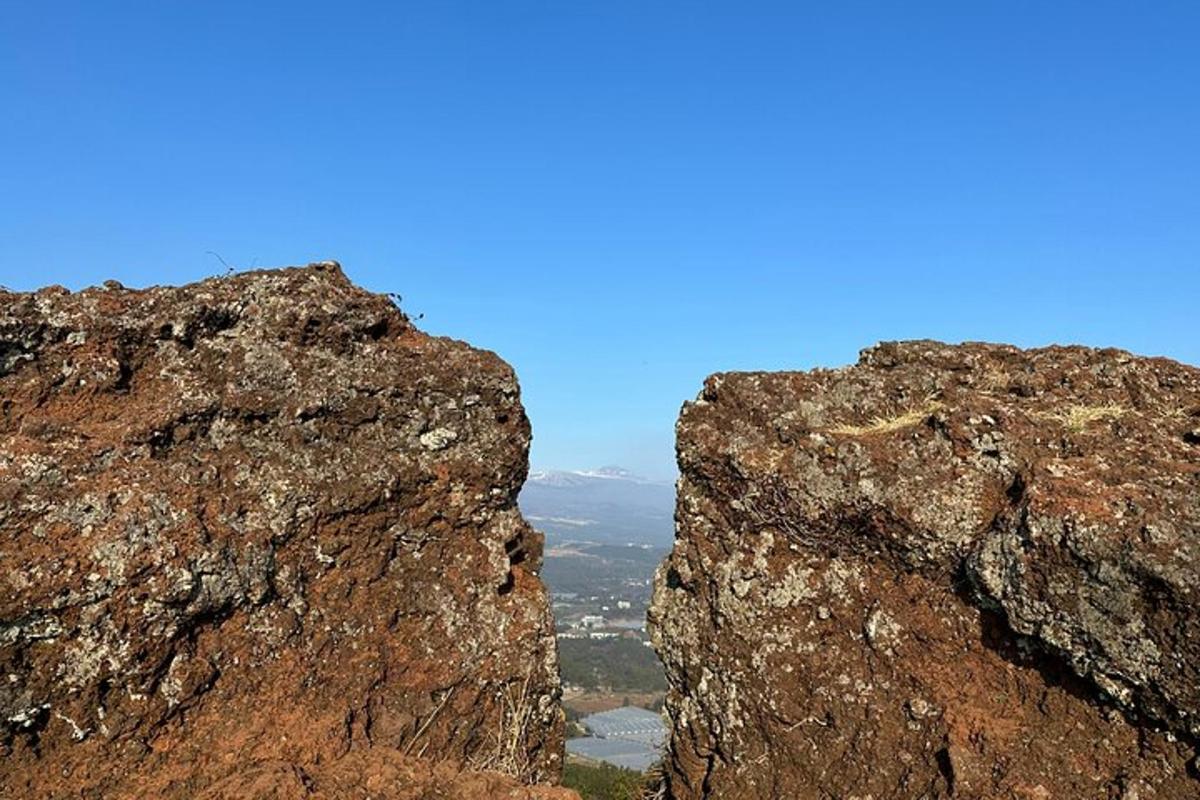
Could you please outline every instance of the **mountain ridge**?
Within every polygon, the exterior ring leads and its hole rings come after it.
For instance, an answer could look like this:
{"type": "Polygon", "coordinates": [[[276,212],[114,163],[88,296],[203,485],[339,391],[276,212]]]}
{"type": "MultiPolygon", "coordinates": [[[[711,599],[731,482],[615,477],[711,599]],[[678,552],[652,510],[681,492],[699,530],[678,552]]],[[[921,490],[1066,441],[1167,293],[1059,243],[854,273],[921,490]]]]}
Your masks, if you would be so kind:
{"type": "Polygon", "coordinates": [[[520,503],[528,518],[547,533],[551,539],[579,539],[582,533],[589,540],[605,543],[634,543],[667,546],[673,541],[674,482],[643,477],[622,467],[610,465],[594,469],[559,470],[543,469],[531,471],[521,492],[520,503]]]}

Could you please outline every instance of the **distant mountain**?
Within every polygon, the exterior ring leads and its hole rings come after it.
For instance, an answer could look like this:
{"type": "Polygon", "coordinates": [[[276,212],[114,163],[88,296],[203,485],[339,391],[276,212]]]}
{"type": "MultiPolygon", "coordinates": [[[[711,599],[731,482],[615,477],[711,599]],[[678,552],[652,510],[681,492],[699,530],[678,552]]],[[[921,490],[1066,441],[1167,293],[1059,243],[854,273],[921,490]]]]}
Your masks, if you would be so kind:
{"type": "Polygon", "coordinates": [[[619,467],[608,466],[597,469],[568,471],[550,470],[531,471],[520,497],[520,505],[526,517],[553,540],[580,540],[606,543],[625,542],[669,546],[673,540],[674,484],[645,478],[619,467]]]}
{"type": "Polygon", "coordinates": [[[664,486],[671,486],[671,482],[654,480],[640,476],[627,469],[616,466],[606,466],[597,469],[568,471],[554,470],[534,470],[529,473],[528,482],[546,486],[576,486],[585,485],[596,480],[622,481],[636,484],[664,486]]]}

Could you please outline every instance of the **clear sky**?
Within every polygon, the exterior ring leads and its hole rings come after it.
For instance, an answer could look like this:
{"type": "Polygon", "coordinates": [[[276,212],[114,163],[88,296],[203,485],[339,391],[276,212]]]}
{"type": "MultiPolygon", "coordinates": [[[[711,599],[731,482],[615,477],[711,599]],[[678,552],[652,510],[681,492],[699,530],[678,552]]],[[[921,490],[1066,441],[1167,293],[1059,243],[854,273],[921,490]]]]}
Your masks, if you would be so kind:
{"type": "Polygon", "coordinates": [[[622,2],[291,2],[0,2],[0,283],[22,290],[53,282],[77,288],[113,277],[129,285],[184,282],[224,271],[208,250],[243,268],[338,258],[353,279],[373,290],[398,292],[425,328],[496,350],[518,369],[535,433],[533,463],[547,468],[620,464],[657,477],[672,474],[674,416],[713,370],[840,366],[876,340],[917,337],[1108,345],[1200,363],[1200,4],[1193,2],[622,2]]]}

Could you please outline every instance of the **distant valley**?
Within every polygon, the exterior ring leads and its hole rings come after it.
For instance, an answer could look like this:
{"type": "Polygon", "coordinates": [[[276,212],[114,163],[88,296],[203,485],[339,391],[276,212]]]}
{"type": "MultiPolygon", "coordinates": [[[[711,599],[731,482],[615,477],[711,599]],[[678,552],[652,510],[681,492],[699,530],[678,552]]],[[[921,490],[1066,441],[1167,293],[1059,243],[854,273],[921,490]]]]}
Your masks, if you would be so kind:
{"type": "Polygon", "coordinates": [[[674,484],[643,478],[617,466],[591,470],[531,472],[519,499],[525,518],[546,534],[545,560],[541,575],[551,592],[559,640],[565,704],[569,715],[589,713],[629,703],[658,707],[665,685],[660,662],[649,646],[644,624],[654,571],[668,553],[673,541],[674,484]]]}

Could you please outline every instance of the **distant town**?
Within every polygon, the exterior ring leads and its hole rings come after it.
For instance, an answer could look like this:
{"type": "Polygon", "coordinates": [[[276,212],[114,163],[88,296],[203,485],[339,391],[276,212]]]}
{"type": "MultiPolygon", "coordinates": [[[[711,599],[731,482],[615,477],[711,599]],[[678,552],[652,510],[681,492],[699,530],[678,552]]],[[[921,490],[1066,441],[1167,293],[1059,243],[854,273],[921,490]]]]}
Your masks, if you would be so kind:
{"type": "MultiPolygon", "coordinates": [[[[543,576],[550,588],[558,632],[564,689],[567,693],[610,692],[612,706],[638,695],[655,695],[665,688],[661,666],[651,648],[646,628],[646,612],[651,597],[653,572],[666,550],[642,543],[608,544],[569,542],[547,548],[543,576]]],[[[642,705],[656,705],[657,696],[641,697],[642,705]]]]}
{"type": "Polygon", "coordinates": [[[600,764],[641,771],[658,761],[665,730],[659,715],[666,685],[660,661],[650,646],[646,623],[654,573],[673,541],[673,486],[668,482],[654,482],[612,467],[598,470],[568,472],[544,471],[532,473],[520,500],[526,517],[547,535],[542,577],[550,590],[558,634],[564,708],[568,717],[569,764],[600,764]]]}
{"type": "MultiPolygon", "coordinates": [[[[584,595],[574,591],[552,591],[552,600],[560,639],[577,639],[588,638],[596,640],[622,638],[639,640],[647,643],[645,616],[651,592],[651,578],[623,578],[611,575],[600,579],[606,582],[618,581],[619,585],[602,594],[594,593],[584,595]]],[[[662,552],[648,545],[630,543],[627,547],[654,553],[657,559],[662,552]]],[[[548,553],[548,558],[567,558],[564,550],[548,553]]],[[[635,564],[642,559],[631,559],[635,564]]]]}

